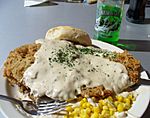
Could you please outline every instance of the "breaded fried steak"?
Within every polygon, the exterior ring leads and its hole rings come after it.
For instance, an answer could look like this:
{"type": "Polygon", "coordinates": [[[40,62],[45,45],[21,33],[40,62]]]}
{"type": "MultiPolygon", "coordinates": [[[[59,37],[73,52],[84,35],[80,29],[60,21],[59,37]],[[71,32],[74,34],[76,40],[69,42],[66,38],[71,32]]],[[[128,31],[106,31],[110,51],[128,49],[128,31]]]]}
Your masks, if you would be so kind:
{"type": "Polygon", "coordinates": [[[23,75],[26,69],[32,65],[30,64],[33,64],[35,59],[34,57],[35,51],[36,53],[39,48],[40,48],[40,44],[36,44],[34,43],[32,44],[24,45],[15,49],[9,53],[9,57],[8,55],[6,62],[4,64],[4,77],[6,77],[7,81],[8,79],[10,85],[12,85],[16,84],[20,87],[20,91],[29,91],[28,87],[25,86],[23,82],[23,75]]]}
{"type": "Polygon", "coordinates": [[[46,35],[45,39],[36,41],[36,43],[32,44],[24,45],[11,51],[4,65],[4,75],[7,79],[11,85],[17,84],[22,92],[27,92],[31,96],[35,97],[40,97],[45,95],[52,98],[62,99],[66,99],[73,98],[80,94],[84,97],[99,97],[103,98],[113,94],[116,94],[121,92],[125,89],[137,83],[138,81],[140,70],[140,62],[136,59],[130,54],[126,51],[120,53],[112,52],[98,48],[92,47],[91,41],[88,35],[84,31],[74,28],[66,26],[60,26],[48,31],[46,35]],[[83,46],[84,40],[85,38],[86,46],[83,46]],[[68,35],[69,31],[71,33],[68,35]],[[76,44],[72,43],[75,42],[76,44]]]}

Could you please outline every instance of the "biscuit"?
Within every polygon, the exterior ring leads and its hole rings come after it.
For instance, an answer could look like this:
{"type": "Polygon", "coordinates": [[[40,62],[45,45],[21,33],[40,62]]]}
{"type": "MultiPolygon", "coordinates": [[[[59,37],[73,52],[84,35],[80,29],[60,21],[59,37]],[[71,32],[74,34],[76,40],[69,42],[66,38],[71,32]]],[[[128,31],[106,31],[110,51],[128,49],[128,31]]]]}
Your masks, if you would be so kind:
{"type": "Polygon", "coordinates": [[[79,44],[87,46],[91,46],[92,44],[91,40],[88,34],[82,30],[80,29],[68,26],[57,26],[59,27],[55,27],[48,30],[46,34],[45,39],[54,40],[65,40],[73,42],[79,44]]]}

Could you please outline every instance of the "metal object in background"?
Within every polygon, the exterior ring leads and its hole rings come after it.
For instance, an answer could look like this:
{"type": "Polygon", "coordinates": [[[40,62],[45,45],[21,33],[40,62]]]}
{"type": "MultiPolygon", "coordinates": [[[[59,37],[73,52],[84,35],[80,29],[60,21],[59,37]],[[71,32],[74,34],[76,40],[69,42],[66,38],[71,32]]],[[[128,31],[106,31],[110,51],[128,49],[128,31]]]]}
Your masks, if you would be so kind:
{"type": "Polygon", "coordinates": [[[134,23],[135,23],[139,24],[144,22],[145,18],[145,10],[146,4],[148,0],[130,0],[129,7],[128,12],[127,10],[126,17],[127,21],[134,23]]]}
{"type": "Polygon", "coordinates": [[[135,51],[146,52],[150,52],[150,41],[146,40],[131,40],[127,39],[129,40],[121,39],[120,39],[118,43],[115,45],[123,49],[131,51],[135,51]]]}
{"type": "Polygon", "coordinates": [[[66,2],[79,3],[81,3],[85,0],[66,0],[66,2]]]}

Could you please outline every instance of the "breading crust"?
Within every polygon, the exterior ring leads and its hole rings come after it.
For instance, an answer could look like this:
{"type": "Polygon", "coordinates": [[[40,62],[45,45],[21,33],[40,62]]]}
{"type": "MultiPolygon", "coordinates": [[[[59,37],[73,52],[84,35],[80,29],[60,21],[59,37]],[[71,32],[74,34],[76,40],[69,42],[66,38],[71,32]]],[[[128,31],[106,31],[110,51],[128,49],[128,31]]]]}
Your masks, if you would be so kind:
{"type": "Polygon", "coordinates": [[[5,63],[4,64],[4,72],[3,76],[6,77],[9,82],[9,84],[13,85],[17,84],[20,88],[20,91],[29,91],[29,88],[25,86],[22,80],[23,78],[23,74],[28,67],[33,63],[34,63],[35,58],[34,57],[35,52],[40,48],[40,44],[37,44],[33,43],[35,44],[30,44],[24,45],[20,47],[17,48],[9,53],[9,55],[5,63]]]}
{"type": "Polygon", "coordinates": [[[141,65],[139,60],[138,60],[132,55],[128,53],[129,52],[125,50],[123,53],[117,53],[116,58],[113,59],[113,61],[118,62],[124,65],[126,68],[128,72],[128,74],[132,82],[137,83],[138,83],[141,69],[141,65]]]}
{"type": "Polygon", "coordinates": [[[113,92],[109,90],[106,90],[103,85],[99,85],[101,86],[93,87],[85,87],[81,88],[81,96],[84,97],[96,97],[97,99],[97,96],[100,100],[100,98],[104,98],[110,96],[114,95],[113,94],[113,92]]]}

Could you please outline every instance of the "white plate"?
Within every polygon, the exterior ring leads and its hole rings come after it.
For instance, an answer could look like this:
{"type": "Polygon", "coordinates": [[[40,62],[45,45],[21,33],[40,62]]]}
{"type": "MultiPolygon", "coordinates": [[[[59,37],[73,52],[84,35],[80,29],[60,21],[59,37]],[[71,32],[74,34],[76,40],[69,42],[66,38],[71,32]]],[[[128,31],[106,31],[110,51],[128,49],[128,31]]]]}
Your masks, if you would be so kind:
{"type": "MultiPolygon", "coordinates": [[[[146,86],[142,85],[138,88],[140,88],[139,91],[141,91],[138,97],[137,98],[137,99],[133,106],[128,112],[137,118],[141,117],[145,111],[149,103],[150,97],[150,86],[146,86]],[[142,109],[141,107],[142,105],[142,109]]],[[[3,114],[5,118],[27,118],[27,117],[23,115],[19,112],[16,109],[11,103],[3,101],[0,100],[0,110],[2,114],[3,114]]],[[[10,87],[8,84],[8,83],[3,77],[2,68],[0,71],[0,94],[8,95],[14,97],[16,94],[16,92],[15,88],[10,87]]],[[[110,44],[95,40],[92,40],[92,43],[95,45],[104,49],[111,50],[109,51],[123,52],[123,50],[110,44]]]]}

